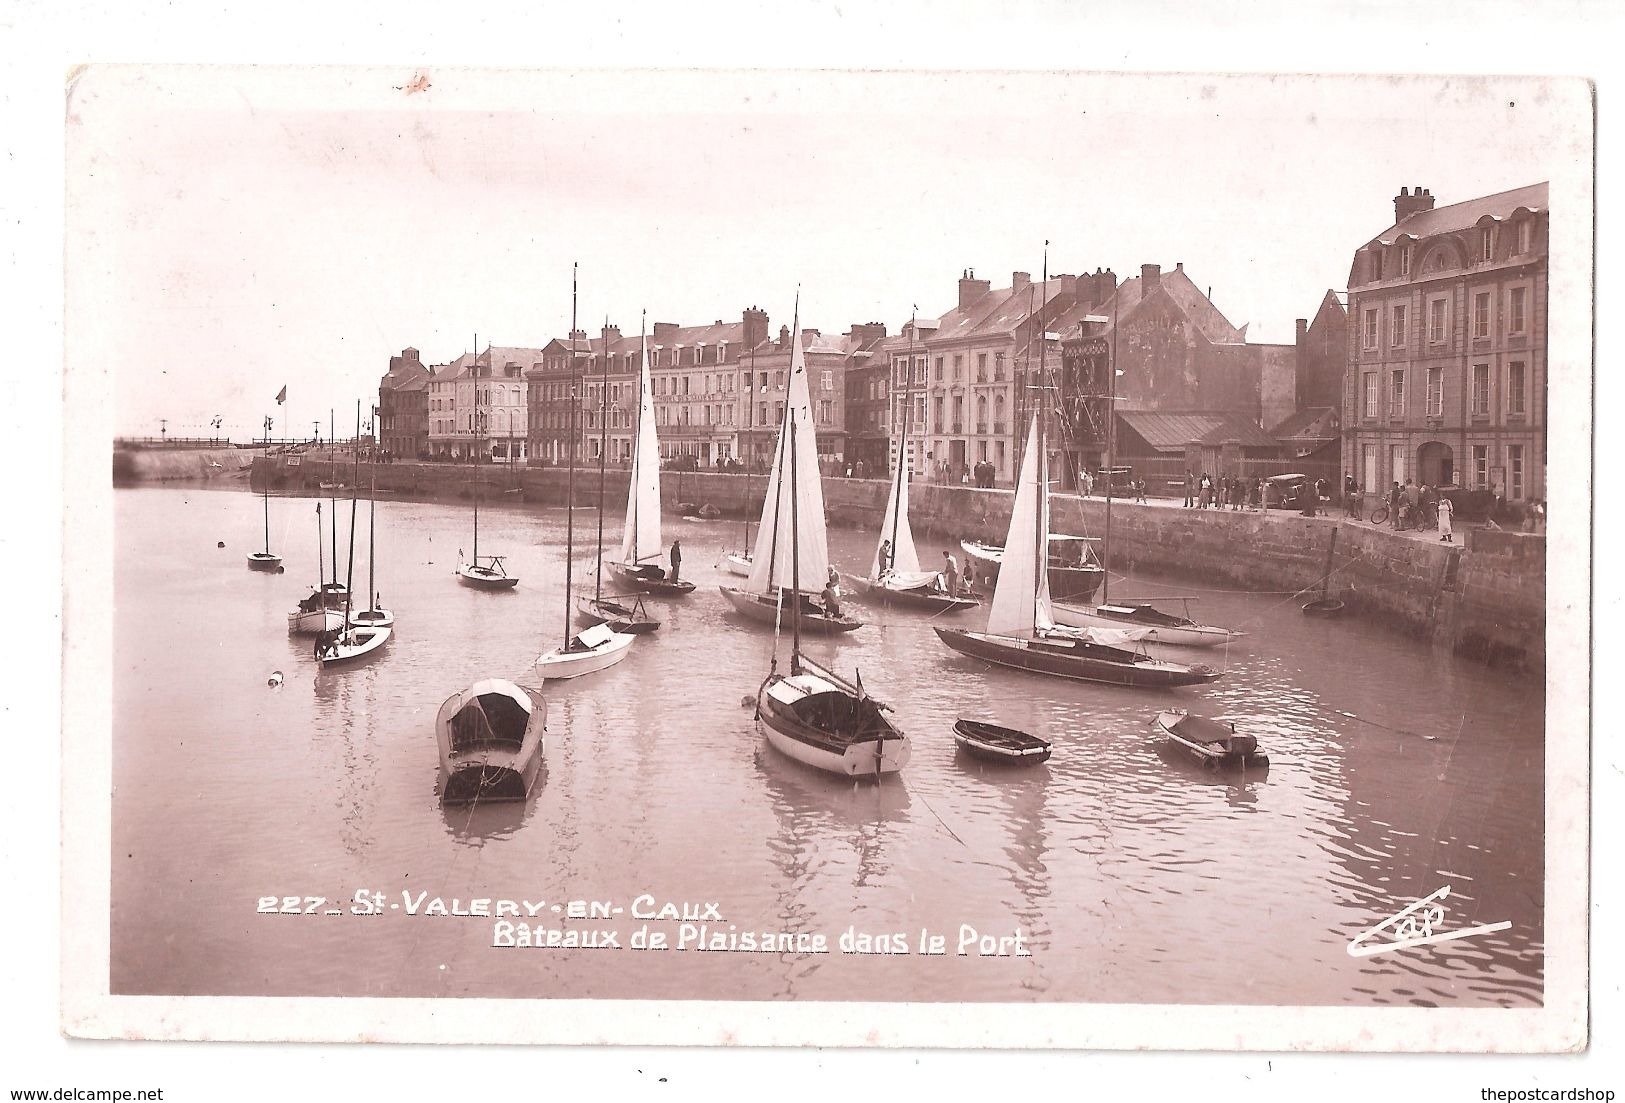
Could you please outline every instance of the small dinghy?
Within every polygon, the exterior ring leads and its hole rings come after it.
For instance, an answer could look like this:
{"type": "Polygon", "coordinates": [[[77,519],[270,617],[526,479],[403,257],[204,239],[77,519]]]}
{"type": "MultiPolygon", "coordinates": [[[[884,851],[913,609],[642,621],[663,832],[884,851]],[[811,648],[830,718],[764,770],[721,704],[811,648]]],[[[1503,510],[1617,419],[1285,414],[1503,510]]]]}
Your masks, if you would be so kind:
{"type": "Polygon", "coordinates": [[[268,552],[255,551],[250,553],[246,556],[249,569],[260,571],[274,571],[281,563],[281,556],[268,552]]]}
{"type": "Polygon", "coordinates": [[[1346,606],[1342,600],[1322,598],[1302,605],[1302,611],[1305,615],[1327,617],[1340,616],[1346,606]]]}
{"type": "Polygon", "coordinates": [[[607,624],[614,632],[635,635],[647,634],[660,628],[660,622],[647,616],[639,599],[630,606],[615,599],[614,595],[599,597],[584,595],[577,599],[576,617],[578,622],[587,627],[599,624],[607,624]]]}
{"type": "Polygon", "coordinates": [[[486,679],[449,698],[439,709],[435,723],[442,775],[441,801],[446,805],[526,800],[532,788],[541,763],[547,706],[542,696],[501,679],[486,679]]]}
{"type": "Polygon", "coordinates": [[[957,746],[972,756],[985,761],[1016,765],[1041,763],[1050,759],[1053,745],[1048,741],[1019,730],[979,721],[959,719],[954,726],[954,738],[957,746]]]}
{"type": "Polygon", "coordinates": [[[749,577],[752,570],[752,552],[729,552],[723,557],[722,566],[728,573],[742,577],[749,577]]]}
{"type": "Polygon", "coordinates": [[[1208,770],[1233,769],[1263,770],[1269,767],[1269,757],[1257,749],[1257,743],[1254,737],[1236,733],[1233,725],[1178,710],[1166,710],[1157,716],[1153,724],[1171,743],[1192,755],[1208,770]]]}

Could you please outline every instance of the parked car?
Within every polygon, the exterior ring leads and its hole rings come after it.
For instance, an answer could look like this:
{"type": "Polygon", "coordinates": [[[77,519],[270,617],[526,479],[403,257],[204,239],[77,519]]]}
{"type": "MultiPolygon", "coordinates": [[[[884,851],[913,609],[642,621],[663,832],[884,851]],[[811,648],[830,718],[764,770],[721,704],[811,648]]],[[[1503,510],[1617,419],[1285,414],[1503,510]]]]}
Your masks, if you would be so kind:
{"type": "Polygon", "coordinates": [[[1302,473],[1290,473],[1269,477],[1264,480],[1264,504],[1266,508],[1304,509],[1305,504],[1314,499],[1313,479],[1302,473]]]}

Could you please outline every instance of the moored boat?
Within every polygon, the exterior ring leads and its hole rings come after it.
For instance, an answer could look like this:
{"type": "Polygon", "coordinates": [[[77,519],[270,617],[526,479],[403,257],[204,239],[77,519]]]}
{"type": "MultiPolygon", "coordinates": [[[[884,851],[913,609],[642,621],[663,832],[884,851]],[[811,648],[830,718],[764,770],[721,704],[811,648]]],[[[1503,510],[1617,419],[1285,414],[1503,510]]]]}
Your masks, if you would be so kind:
{"type": "Polygon", "coordinates": [[[529,795],[541,765],[546,717],[545,698],[505,680],[487,678],[452,696],[439,709],[435,724],[441,767],[441,801],[448,804],[525,800],[529,795]]]}
{"type": "Polygon", "coordinates": [[[584,629],[570,637],[566,643],[539,656],[535,664],[543,679],[556,680],[574,678],[603,670],[623,660],[635,638],[633,634],[617,632],[606,624],[601,623],[584,629]]]}
{"type": "Polygon", "coordinates": [[[1345,607],[1345,603],[1338,599],[1321,598],[1307,603],[1301,607],[1303,613],[1313,616],[1330,617],[1341,615],[1345,607]]]}
{"type": "Polygon", "coordinates": [[[867,694],[858,675],[850,682],[801,655],[802,628],[821,619],[829,626],[845,621],[828,597],[825,606],[816,606],[800,591],[803,568],[812,579],[829,578],[831,595],[837,580],[828,565],[821,489],[817,464],[816,435],[799,326],[799,295],[791,349],[785,418],[780,428],[748,590],[723,587],[724,596],[740,611],[771,612],[775,626],[774,651],[768,674],[757,691],[755,721],[768,746],[792,759],[838,776],[882,776],[899,771],[910,758],[907,736],[884,716],[889,708],[867,694]],[[788,675],[778,672],[776,648],[784,626],[792,633],[788,675]],[[823,616],[809,615],[809,606],[823,616]]]}
{"type": "Polygon", "coordinates": [[[332,633],[333,638],[328,646],[317,653],[316,657],[322,669],[353,663],[368,657],[384,646],[392,636],[392,629],[387,627],[371,628],[351,627],[332,633]]]}
{"type": "Polygon", "coordinates": [[[934,612],[954,612],[977,608],[982,604],[978,598],[964,594],[953,596],[941,589],[937,576],[933,575],[926,581],[916,581],[911,584],[908,578],[889,574],[878,579],[853,577],[851,580],[857,592],[876,602],[934,612]]]}
{"type": "Polygon", "coordinates": [[[598,597],[583,594],[577,601],[576,621],[588,627],[597,624],[607,624],[615,632],[633,635],[647,634],[660,628],[660,622],[648,617],[644,612],[640,599],[630,606],[615,599],[615,594],[598,597]]]}
{"type": "Polygon", "coordinates": [[[790,676],[771,675],[757,695],[756,724],[771,748],[811,767],[844,776],[875,778],[902,770],[911,754],[908,737],[883,714],[887,706],[868,696],[860,687],[802,658],[790,676]]]}
{"type": "MultiPolygon", "coordinates": [[[[770,626],[780,625],[791,616],[790,592],[786,589],[779,592],[780,596],[752,593],[740,587],[720,586],[720,591],[737,613],[754,622],[770,626]]],[[[814,634],[830,635],[850,632],[862,627],[862,622],[840,613],[832,613],[807,593],[801,593],[800,598],[801,631],[814,634]]]]}
{"type": "Polygon", "coordinates": [[[1257,749],[1257,738],[1236,733],[1234,725],[1191,714],[1182,710],[1164,710],[1152,723],[1169,741],[1194,757],[1207,769],[1267,769],[1270,763],[1267,755],[1257,749]]]}
{"type": "Polygon", "coordinates": [[[1019,730],[989,723],[960,718],[954,726],[954,738],[957,746],[974,757],[987,761],[1016,765],[1036,764],[1049,760],[1053,747],[1049,741],[1019,730]]]}
{"type": "Polygon", "coordinates": [[[281,557],[267,551],[256,551],[247,554],[246,559],[249,569],[259,571],[274,571],[281,563],[281,557]]]}
{"type": "Polygon", "coordinates": [[[502,556],[488,556],[485,563],[459,561],[456,572],[460,582],[464,585],[479,589],[492,590],[511,589],[517,585],[519,577],[507,575],[502,556]]]}
{"type": "Polygon", "coordinates": [[[676,569],[669,573],[651,560],[659,557],[662,551],[659,448],[649,364],[645,339],[640,335],[640,393],[629,477],[623,540],[618,560],[608,563],[610,571],[623,587],[656,596],[681,597],[695,591],[694,583],[674,577],[676,569]]]}
{"type": "Polygon", "coordinates": [[[752,569],[752,552],[730,552],[725,554],[722,561],[722,566],[728,573],[742,577],[749,577],[752,569]]]}
{"type": "MultiPolygon", "coordinates": [[[[1099,589],[1104,578],[1104,572],[1089,546],[1094,538],[1051,533],[1047,563],[1048,582],[1053,600],[1088,603],[1099,589]]],[[[967,566],[974,566],[976,588],[990,595],[996,587],[1005,550],[1003,546],[962,539],[960,546],[967,556],[967,566]]]]}
{"type": "MultiPolygon", "coordinates": [[[[319,583],[310,594],[299,602],[295,610],[287,615],[288,634],[313,634],[341,630],[345,623],[344,609],[348,594],[347,588],[340,583],[327,581],[325,577],[325,555],[322,519],[322,504],[318,501],[315,506],[318,525],[318,559],[319,583]]],[[[334,568],[336,573],[336,548],[334,568]]]]}
{"type": "Polygon", "coordinates": [[[1121,601],[1088,606],[1052,601],[1052,617],[1058,625],[1082,628],[1143,628],[1146,632],[1144,639],[1152,643],[1190,647],[1211,647],[1229,643],[1244,636],[1242,632],[1216,626],[1201,624],[1187,617],[1171,614],[1157,608],[1148,601],[1121,601]]]}
{"type": "Polygon", "coordinates": [[[1200,664],[1185,665],[1154,658],[1143,651],[1097,642],[1099,630],[1080,629],[1042,630],[1029,638],[935,626],[936,633],[948,647],[975,658],[1026,672],[1135,688],[1173,688],[1216,681],[1223,673],[1200,664]]]}

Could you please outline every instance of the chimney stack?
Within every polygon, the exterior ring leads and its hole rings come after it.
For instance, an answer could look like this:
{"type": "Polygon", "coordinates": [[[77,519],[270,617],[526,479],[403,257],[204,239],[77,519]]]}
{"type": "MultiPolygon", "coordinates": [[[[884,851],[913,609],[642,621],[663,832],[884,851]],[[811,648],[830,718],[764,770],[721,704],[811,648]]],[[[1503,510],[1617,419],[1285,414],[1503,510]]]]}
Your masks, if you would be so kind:
{"type": "Polygon", "coordinates": [[[1012,290],[1018,292],[1028,287],[1031,282],[1031,276],[1029,272],[1021,271],[1012,272],[1012,290]]]}
{"type": "Polygon", "coordinates": [[[680,327],[677,323],[663,322],[655,322],[652,327],[651,340],[658,344],[666,344],[669,338],[673,337],[680,327]]]}
{"type": "Polygon", "coordinates": [[[964,309],[986,294],[991,290],[990,281],[974,279],[974,269],[966,269],[958,285],[958,308],[964,309]]]}
{"type": "Polygon", "coordinates": [[[766,340],[769,320],[768,315],[757,307],[753,306],[745,309],[742,316],[743,322],[743,344],[746,349],[754,348],[766,340]]]}
{"type": "Polygon", "coordinates": [[[779,335],[779,344],[781,348],[788,347],[790,334],[789,327],[781,324],[779,335]]]}
{"type": "Polygon", "coordinates": [[[1296,342],[1301,345],[1306,341],[1308,326],[1308,320],[1303,318],[1298,318],[1296,321],[1296,342]]]}
{"type": "Polygon", "coordinates": [[[602,329],[601,335],[606,347],[606,352],[608,344],[621,340],[621,334],[618,326],[605,324],[602,329]]]}
{"type": "Polygon", "coordinates": [[[1419,186],[1413,189],[1402,187],[1400,194],[1393,199],[1396,224],[1402,222],[1414,214],[1432,210],[1435,202],[1430,191],[1419,186]]]}
{"type": "Polygon", "coordinates": [[[1142,282],[1141,295],[1142,301],[1148,298],[1160,288],[1160,280],[1161,272],[1160,265],[1154,264],[1141,264],[1141,278],[1142,282]]]}

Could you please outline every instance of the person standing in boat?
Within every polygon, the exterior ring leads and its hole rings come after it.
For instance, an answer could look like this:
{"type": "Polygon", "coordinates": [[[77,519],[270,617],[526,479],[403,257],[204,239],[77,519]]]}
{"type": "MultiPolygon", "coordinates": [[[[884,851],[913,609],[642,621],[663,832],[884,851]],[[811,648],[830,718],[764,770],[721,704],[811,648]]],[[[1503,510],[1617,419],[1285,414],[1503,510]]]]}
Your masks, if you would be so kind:
{"type": "Polygon", "coordinates": [[[951,596],[957,596],[959,584],[959,569],[957,561],[950,551],[944,550],[945,565],[942,577],[945,592],[951,596]]]}
{"type": "Polygon", "coordinates": [[[879,574],[883,577],[892,570],[893,555],[892,546],[890,540],[882,540],[879,550],[878,558],[879,566],[879,574]]]}
{"type": "Polygon", "coordinates": [[[682,558],[680,540],[674,540],[670,549],[670,581],[675,582],[679,581],[682,558]]]}
{"type": "Polygon", "coordinates": [[[841,613],[839,599],[839,574],[832,565],[830,569],[830,574],[822,593],[824,610],[831,618],[841,618],[841,613]]]}

